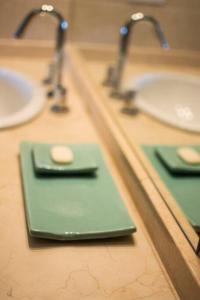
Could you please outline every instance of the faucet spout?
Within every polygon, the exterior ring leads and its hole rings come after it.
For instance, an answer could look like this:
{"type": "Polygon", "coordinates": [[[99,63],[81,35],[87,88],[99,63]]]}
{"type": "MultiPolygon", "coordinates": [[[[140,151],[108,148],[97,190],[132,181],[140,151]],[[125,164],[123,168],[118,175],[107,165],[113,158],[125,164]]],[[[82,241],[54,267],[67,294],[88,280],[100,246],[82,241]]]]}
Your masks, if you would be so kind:
{"type": "Polygon", "coordinates": [[[67,22],[64,18],[59,12],[55,10],[55,8],[51,5],[44,4],[39,8],[34,9],[29,12],[25,17],[14,34],[15,39],[16,38],[22,38],[27,27],[34,17],[38,15],[48,14],[56,18],[58,21],[59,22],[57,31],[56,48],[57,50],[61,48],[63,45],[64,44],[66,31],[68,27],[68,23],[67,22]]]}
{"type": "Polygon", "coordinates": [[[109,68],[108,77],[106,81],[104,82],[105,84],[113,87],[114,89],[112,95],[120,98],[121,96],[121,89],[122,77],[127,57],[129,44],[130,40],[130,35],[132,30],[137,23],[144,21],[150,22],[153,26],[155,30],[157,36],[163,49],[169,49],[169,45],[167,40],[163,32],[159,23],[154,17],[146,15],[140,12],[133,14],[129,20],[120,28],[120,39],[119,52],[118,59],[116,67],[111,67],[109,68]]]}
{"type": "Polygon", "coordinates": [[[65,89],[62,85],[61,83],[62,77],[63,55],[63,48],[66,38],[66,32],[68,28],[68,23],[60,13],[51,5],[44,4],[39,8],[34,9],[29,12],[23,20],[14,34],[15,39],[16,38],[22,38],[24,34],[27,27],[32,20],[35,16],[40,15],[46,14],[56,18],[58,21],[57,33],[56,40],[55,51],[55,55],[53,64],[50,65],[50,73],[48,78],[43,81],[46,83],[53,83],[54,85],[54,90],[47,94],[51,96],[58,92],[62,94],[65,93],[65,89]]]}

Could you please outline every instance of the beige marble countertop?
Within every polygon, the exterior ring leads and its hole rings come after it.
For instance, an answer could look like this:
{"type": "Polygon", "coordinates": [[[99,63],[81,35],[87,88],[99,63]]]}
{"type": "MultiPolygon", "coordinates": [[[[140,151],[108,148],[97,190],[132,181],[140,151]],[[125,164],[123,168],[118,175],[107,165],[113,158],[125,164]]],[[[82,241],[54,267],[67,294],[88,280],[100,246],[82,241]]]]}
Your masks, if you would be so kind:
{"type": "MultiPolygon", "coordinates": [[[[1,149],[0,156],[1,175],[0,184],[0,223],[0,299],[40,300],[79,299],[115,299],[132,300],[136,299],[161,300],[177,299],[176,293],[172,285],[144,226],[142,219],[139,215],[109,152],[95,129],[88,113],[84,108],[81,99],[69,75],[65,73],[65,82],[69,89],[68,99],[71,112],[65,115],[55,115],[49,109],[52,104],[52,100],[47,101],[45,108],[38,117],[26,124],[13,128],[0,131],[0,145],[1,149]],[[102,147],[108,164],[127,207],[137,226],[137,233],[130,237],[95,241],[69,242],[59,242],[30,238],[27,233],[20,173],[19,158],[19,143],[24,140],[43,142],[66,142],[73,143],[90,142],[99,143],[102,147]]],[[[22,73],[35,80],[40,81],[45,74],[48,58],[36,56],[23,56],[6,52],[5,46],[0,61],[1,67],[5,67],[22,73]]]]}

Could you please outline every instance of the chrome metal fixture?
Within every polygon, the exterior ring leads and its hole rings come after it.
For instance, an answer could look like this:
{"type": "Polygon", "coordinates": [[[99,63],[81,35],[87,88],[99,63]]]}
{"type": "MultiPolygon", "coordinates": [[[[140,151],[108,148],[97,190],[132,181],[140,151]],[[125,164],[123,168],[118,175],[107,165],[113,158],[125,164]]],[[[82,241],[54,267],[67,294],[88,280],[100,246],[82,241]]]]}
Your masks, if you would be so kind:
{"type": "Polygon", "coordinates": [[[32,19],[37,15],[45,15],[47,14],[54,17],[58,20],[57,34],[56,39],[55,52],[53,60],[49,67],[49,75],[44,81],[45,84],[52,84],[53,88],[47,93],[48,97],[54,97],[58,100],[56,105],[52,106],[52,110],[56,112],[66,112],[68,109],[66,105],[66,88],[62,84],[63,57],[63,50],[66,37],[66,32],[68,28],[68,23],[61,14],[57,11],[55,9],[52,5],[43,4],[40,8],[37,8],[30,11],[23,20],[14,35],[15,38],[21,38],[24,33],[26,28],[32,19]]]}
{"type": "Polygon", "coordinates": [[[127,57],[131,30],[134,25],[141,21],[147,21],[151,23],[154,27],[155,31],[163,49],[169,49],[169,45],[161,28],[159,22],[155,18],[151,16],[147,16],[140,12],[139,12],[132,15],[130,19],[120,29],[120,37],[119,52],[117,64],[115,67],[111,66],[108,68],[107,73],[106,80],[102,83],[106,86],[111,86],[113,89],[110,96],[114,97],[127,100],[131,98],[135,95],[135,91],[127,91],[123,92],[121,88],[122,84],[122,80],[125,64],[127,57]]]}

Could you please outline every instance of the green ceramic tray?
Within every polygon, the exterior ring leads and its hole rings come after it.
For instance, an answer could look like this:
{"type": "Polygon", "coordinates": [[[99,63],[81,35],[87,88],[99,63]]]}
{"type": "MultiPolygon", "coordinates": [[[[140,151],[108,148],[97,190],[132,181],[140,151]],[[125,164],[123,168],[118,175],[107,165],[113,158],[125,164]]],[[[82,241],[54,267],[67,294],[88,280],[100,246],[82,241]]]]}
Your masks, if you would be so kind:
{"type": "Polygon", "coordinates": [[[142,148],[144,152],[149,159],[163,181],[183,211],[190,222],[197,232],[200,232],[200,201],[199,197],[200,193],[200,175],[189,174],[172,174],[165,165],[156,154],[156,149],[161,145],[147,146],[143,145],[142,148]]]}
{"type": "Polygon", "coordinates": [[[28,142],[23,142],[20,146],[20,153],[25,202],[27,222],[30,235],[37,237],[48,238],[62,240],[71,240],[114,237],[127,235],[136,231],[136,227],[129,216],[126,208],[108,170],[102,157],[101,151],[98,145],[94,144],[83,144],[79,146],[84,150],[88,152],[94,159],[99,167],[96,173],[88,175],[66,175],[61,177],[54,175],[39,175],[34,171],[32,156],[32,149],[35,144],[28,142]]]}

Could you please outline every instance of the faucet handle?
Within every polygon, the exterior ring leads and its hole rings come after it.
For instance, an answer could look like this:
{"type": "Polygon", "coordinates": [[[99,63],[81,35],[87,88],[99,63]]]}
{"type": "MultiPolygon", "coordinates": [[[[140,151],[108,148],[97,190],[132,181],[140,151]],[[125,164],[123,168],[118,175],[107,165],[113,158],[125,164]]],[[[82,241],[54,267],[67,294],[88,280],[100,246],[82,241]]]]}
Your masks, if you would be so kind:
{"type": "Polygon", "coordinates": [[[51,107],[51,110],[56,113],[65,113],[69,111],[69,107],[67,105],[67,98],[66,100],[67,90],[63,86],[59,85],[59,87],[58,85],[54,91],[54,95],[56,99],[56,103],[51,107]]]}
{"type": "Polygon", "coordinates": [[[127,91],[122,94],[121,93],[121,97],[124,101],[124,105],[121,110],[122,113],[129,115],[136,115],[138,113],[138,109],[135,105],[135,99],[137,92],[136,90],[129,90],[127,91]]]}
{"type": "Polygon", "coordinates": [[[113,86],[115,85],[116,77],[116,68],[112,66],[109,66],[107,70],[106,77],[102,84],[105,86],[113,86]]]}

